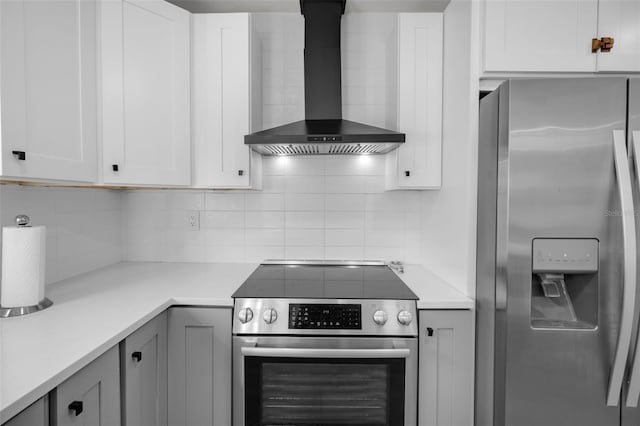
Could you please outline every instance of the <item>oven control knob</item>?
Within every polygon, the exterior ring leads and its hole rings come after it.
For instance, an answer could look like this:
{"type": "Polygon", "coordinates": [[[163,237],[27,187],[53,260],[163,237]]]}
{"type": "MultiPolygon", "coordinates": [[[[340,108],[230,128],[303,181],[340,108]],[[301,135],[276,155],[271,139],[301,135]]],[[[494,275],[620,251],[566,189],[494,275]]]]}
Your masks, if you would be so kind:
{"type": "Polygon", "coordinates": [[[411,323],[412,319],[412,314],[409,312],[405,310],[398,312],[397,318],[398,322],[403,325],[408,325],[411,323]]]}
{"type": "Polygon", "coordinates": [[[381,310],[377,310],[373,315],[373,320],[375,324],[379,325],[383,325],[387,322],[388,318],[388,316],[386,312],[381,310]]]}
{"type": "Polygon", "coordinates": [[[239,311],[238,316],[240,322],[244,324],[250,322],[253,318],[253,311],[249,308],[244,308],[239,311]]]}
{"type": "Polygon", "coordinates": [[[263,319],[266,324],[270,324],[274,323],[277,319],[277,314],[276,310],[272,308],[267,308],[263,313],[263,319]]]}

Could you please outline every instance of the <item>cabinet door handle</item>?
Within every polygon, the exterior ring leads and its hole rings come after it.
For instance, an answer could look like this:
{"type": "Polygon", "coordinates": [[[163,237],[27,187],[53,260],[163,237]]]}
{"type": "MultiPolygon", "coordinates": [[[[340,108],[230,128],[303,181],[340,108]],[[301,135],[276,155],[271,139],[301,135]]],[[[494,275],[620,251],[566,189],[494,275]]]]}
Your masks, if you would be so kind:
{"type": "Polygon", "coordinates": [[[133,358],[136,362],[140,362],[142,359],[142,352],[138,351],[136,351],[132,353],[132,360],[133,358]]]}
{"type": "Polygon", "coordinates": [[[434,333],[434,329],[430,327],[428,327],[426,328],[427,332],[427,336],[429,337],[432,337],[434,333]]]}
{"type": "Polygon", "coordinates": [[[238,174],[239,176],[243,176],[244,174],[244,170],[238,170],[238,174]]]}
{"type": "Polygon", "coordinates": [[[79,416],[83,411],[83,402],[81,401],[73,401],[68,407],[70,411],[74,411],[75,412],[75,416],[79,416]]]}
{"type": "Polygon", "coordinates": [[[119,170],[119,166],[117,164],[113,164],[112,166],[112,170],[115,172],[118,172],[119,170]]]}
{"type": "Polygon", "coordinates": [[[24,151],[19,151],[15,150],[11,153],[15,156],[17,156],[17,159],[21,161],[25,161],[26,159],[26,152],[24,151]]]}
{"type": "Polygon", "coordinates": [[[408,170],[404,172],[404,173],[406,177],[410,177],[410,171],[408,170]]]}

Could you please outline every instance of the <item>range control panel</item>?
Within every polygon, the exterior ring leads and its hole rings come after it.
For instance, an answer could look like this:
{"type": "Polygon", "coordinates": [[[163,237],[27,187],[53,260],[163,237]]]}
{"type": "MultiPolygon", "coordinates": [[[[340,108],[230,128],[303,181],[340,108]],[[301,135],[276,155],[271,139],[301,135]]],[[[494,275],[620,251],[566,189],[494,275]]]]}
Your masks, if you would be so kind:
{"type": "Polygon", "coordinates": [[[362,328],[361,304],[289,304],[289,329],[342,329],[357,330],[362,328]]]}

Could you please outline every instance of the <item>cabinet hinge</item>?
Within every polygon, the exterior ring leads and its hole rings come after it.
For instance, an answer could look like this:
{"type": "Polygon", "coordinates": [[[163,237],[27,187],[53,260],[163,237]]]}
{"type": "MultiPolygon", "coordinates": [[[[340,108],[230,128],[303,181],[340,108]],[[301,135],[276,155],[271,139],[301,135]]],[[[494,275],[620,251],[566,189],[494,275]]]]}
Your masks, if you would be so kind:
{"type": "Polygon", "coordinates": [[[614,38],[610,37],[603,37],[599,39],[593,38],[592,41],[592,53],[597,53],[599,49],[602,52],[609,52],[613,48],[614,44],[614,38]]]}

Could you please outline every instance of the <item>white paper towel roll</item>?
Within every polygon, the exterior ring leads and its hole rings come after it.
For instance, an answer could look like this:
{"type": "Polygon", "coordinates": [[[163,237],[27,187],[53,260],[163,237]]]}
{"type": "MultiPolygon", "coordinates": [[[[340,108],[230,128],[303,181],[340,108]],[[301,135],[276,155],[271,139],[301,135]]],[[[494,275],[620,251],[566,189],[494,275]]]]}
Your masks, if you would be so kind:
{"type": "Polygon", "coordinates": [[[24,227],[2,227],[2,273],[0,285],[0,307],[21,307],[35,305],[44,299],[46,240],[46,231],[44,226],[24,227]]]}

